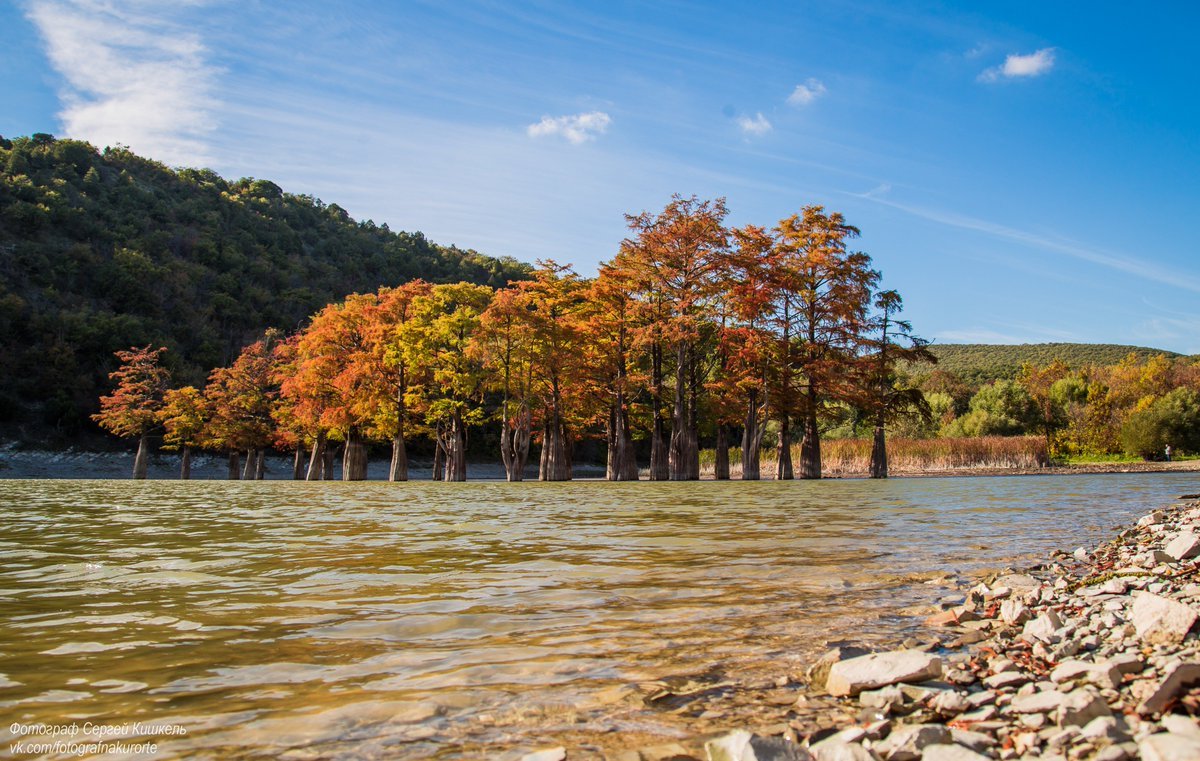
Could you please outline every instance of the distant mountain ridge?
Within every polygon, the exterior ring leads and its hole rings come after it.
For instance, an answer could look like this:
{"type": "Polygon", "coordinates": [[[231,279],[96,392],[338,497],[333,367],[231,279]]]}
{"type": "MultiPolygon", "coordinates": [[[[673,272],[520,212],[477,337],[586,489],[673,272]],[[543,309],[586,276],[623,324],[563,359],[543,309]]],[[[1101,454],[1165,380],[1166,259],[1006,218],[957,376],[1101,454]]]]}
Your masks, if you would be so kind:
{"type": "Polygon", "coordinates": [[[1147,347],[1112,344],[1062,343],[1041,343],[1037,344],[934,344],[929,347],[938,360],[937,368],[953,373],[974,386],[1000,379],[1014,379],[1023,363],[1028,362],[1043,366],[1058,359],[1073,367],[1092,365],[1103,366],[1116,364],[1132,353],[1142,360],[1161,354],[1171,358],[1184,356],[1175,352],[1147,347]]]}

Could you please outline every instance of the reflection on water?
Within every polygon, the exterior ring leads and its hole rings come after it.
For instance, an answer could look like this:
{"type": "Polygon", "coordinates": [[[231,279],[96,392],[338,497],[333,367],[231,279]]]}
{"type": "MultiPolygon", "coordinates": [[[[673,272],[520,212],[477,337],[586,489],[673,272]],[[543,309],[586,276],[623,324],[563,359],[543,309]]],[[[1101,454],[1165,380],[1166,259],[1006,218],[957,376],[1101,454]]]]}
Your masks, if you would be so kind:
{"type": "Polygon", "coordinates": [[[1184,492],[1200,491],[1200,475],[1175,473],[1097,476],[742,483],[383,483],[0,481],[0,740],[8,751],[11,722],[183,725],[186,737],[157,737],[167,754],[212,757],[271,755],[296,748],[295,756],[451,757],[490,744],[532,746],[568,732],[626,729],[654,732],[660,717],[604,699],[612,686],[678,674],[775,675],[792,671],[830,639],[890,640],[914,623],[906,613],[944,592],[924,582],[950,573],[967,574],[1103,538],[1112,527],[1184,492]]]}

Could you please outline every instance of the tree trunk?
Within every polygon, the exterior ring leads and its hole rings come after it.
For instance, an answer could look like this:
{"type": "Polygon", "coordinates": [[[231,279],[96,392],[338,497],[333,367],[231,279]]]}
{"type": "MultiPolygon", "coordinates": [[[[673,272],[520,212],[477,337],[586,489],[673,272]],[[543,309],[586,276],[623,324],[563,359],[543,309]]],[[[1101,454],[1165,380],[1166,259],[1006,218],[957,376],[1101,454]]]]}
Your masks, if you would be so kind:
{"type": "Polygon", "coordinates": [[[803,430],[803,439],[801,443],[801,479],[821,479],[821,461],[819,431],[817,424],[815,407],[810,406],[805,415],[803,430]]]}
{"type": "Polygon", "coordinates": [[[649,476],[650,480],[667,480],[669,476],[668,440],[662,410],[661,392],[663,379],[662,356],[661,346],[654,344],[651,350],[652,367],[653,411],[653,419],[651,435],[651,452],[649,476]]]}
{"type": "Polygon", "coordinates": [[[191,472],[191,449],[190,445],[184,445],[181,454],[181,465],[180,480],[189,480],[191,472]]]}
{"type": "Polygon", "coordinates": [[[714,477],[718,480],[728,480],[730,477],[730,467],[728,437],[728,427],[723,423],[718,423],[716,431],[716,435],[714,471],[714,477]]]}
{"type": "Polygon", "coordinates": [[[389,473],[388,480],[392,482],[408,481],[408,460],[406,450],[406,443],[402,432],[397,432],[393,438],[392,455],[389,467],[389,473]]]}
{"type": "Polygon", "coordinates": [[[758,406],[758,390],[751,390],[749,398],[742,441],[742,480],[759,480],[761,476],[761,444],[765,426],[761,424],[758,406]]]}
{"type": "Polygon", "coordinates": [[[352,429],[347,433],[343,456],[342,481],[360,481],[366,479],[367,463],[366,447],[362,434],[357,430],[352,429]]]}
{"type": "Polygon", "coordinates": [[[265,475],[265,450],[262,448],[256,449],[254,475],[255,480],[263,480],[265,475]]]}
{"type": "Polygon", "coordinates": [[[138,480],[143,480],[147,478],[149,449],[148,433],[143,433],[139,438],[138,446],[133,467],[132,478],[138,480]]]}
{"type": "Polygon", "coordinates": [[[460,414],[456,411],[451,420],[448,445],[446,455],[446,463],[444,480],[458,482],[466,481],[466,430],[460,414]]]}
{"type": "Polygon", "coordinates": [[[331,447],[327,444],[324,451],[322,470],[322,479],[328,481],[335,480],[335,470],[334,466],[337,453],[336,448],[331,447]]]}
{"type": "Polygon", "coordinates": [[[870,478],[888,478],[888,465],[886,449],[885,427],[882,418],[876,422],[871,455],[870,478]]]}
{"type": "Polygon", "coordinates": [[[432,467],[432,480],[439,481],[444,479],[445,456],[444,435],[439,426],[435,431],[435,449],[432,467]]]}
{"type": "Polygon", "coordinates": [[[298,444],[294,452],[293,475],[293,480],[305,480],[305,453],[303,444],[298,444]]]}
{"type": "Polygon", "coordinates": [[[571,465],[567,435],[565,428],[557,411],[552,411],[548,416],[543,435],[543,445],[539,471],[539,479],[543,481],[564,481],[571,480],[571,465]]]}
{"type": "Polygon", "coordinates": [[[636,481],[639,477],[631,431],[628,422],[628,412],[625,408],[623,393],[618,393],[616,400],[610,407],[609,424],[606,437],[608,445],[607,478],[611,481],[636,481]]]}
{"type": "Polygon", "coordinates": [[[246,451],[246,457],[241,477],[241,480],[254,480],[255,476],[255,454],[256,450],[249,447],[246,451]]]}
{"type": "Polygon", "coordinates": [[[688,375],[686,345],[682,341],[677,345],[676,358],[676,373],[669,455],[669,480],[689,480],[688,463],[688,449],[689,419],[685,389],[688,375]]]}
{"type": "Polygon", "coordinates": [[[790,444],[790,416],[784,413],[780,420],[779,440],[777,446],[777,458],[775,479],[780,480],[792,480],[794,476],[790,444]]]}
{"type": "Polygon", "coordinates": [[[240,460],[239,453],[235,450],[231,450],[228,455],[228,471],[227,480],[239,480],[240,476],[240,460]]]}
{"type": "Polygon", "coordinates": [[[328,445],[326,434],[322,432],[318,434],[313,446],[310,457],[306,477],[306,481],[314,481],[321,480],[323,476],[326,449],[328,445]]]}
{"type": "Polygon", "coordinates": [[[522,405],[517,414],[512,420],[506,418],[502,423],[500,444],[502,460],[506,471],[506,477],[509,482],[518,482],[524,480],[524,473],[528,460],[531,437],[531,417],[529,411],[522,405]]]}

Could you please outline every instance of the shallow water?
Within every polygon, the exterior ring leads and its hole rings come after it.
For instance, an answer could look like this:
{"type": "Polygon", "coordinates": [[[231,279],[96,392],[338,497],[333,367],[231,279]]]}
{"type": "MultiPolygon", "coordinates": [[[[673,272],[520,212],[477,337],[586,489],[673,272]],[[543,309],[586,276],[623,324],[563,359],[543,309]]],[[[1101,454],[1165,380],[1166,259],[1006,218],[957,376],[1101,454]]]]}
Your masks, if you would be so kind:
{"type": "Polygon", "coordinates": [[[0,741],[9,752],[13,722],[118,726],[129,741],[138,730],[160,742],[159,757],[320,756],[424,758],[475,755],[483,748],[536,747],[568,734],[673,731],[664,716],[606,698],[613,686],[683,675],[744,679],[799,672],[807,658],[833,640],[891,641],[917,625],[916,609],[947,593],[936,580],[1044,558],[1047,552],[1104,540],[1116,526],[1184,493],[1200,491],[1200,473],[730,483],[376,483],[45,481],[0,481],[0,741]],[[154,728],[181,725],[186,736],[166,736],[154,728]]]}

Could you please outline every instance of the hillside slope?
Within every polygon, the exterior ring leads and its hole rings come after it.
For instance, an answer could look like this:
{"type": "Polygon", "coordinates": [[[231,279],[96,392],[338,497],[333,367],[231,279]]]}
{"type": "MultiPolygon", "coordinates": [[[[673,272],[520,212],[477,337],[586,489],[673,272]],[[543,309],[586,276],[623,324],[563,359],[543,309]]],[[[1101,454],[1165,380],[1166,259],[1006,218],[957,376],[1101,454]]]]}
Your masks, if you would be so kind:
{"type": "Polygon", "coordinates": [[[1015,378],[1024,361],[1043,366],[1058,359],[1073,367],[1114,365],[1132,353],[1142,360],[1161,353],[1173,358],[1181,355],[1173,352],[1145,347],[1109,344],[1046,343],[1039,344],[1002,345],[980,344],[936,344],[929,347],[938,360],[937,368],[955,374],[971,385],[980,385],[994,380],[1015,378]]]}
{"type": "Polygon", "coordinates": [[[70,433],[86,427],[113,366],[113,350],[149,343],[167,345],[177,381],[201,382],[209,368],[228,362],[239,348],[269,326],[292,330],[318,309],[349,294],[420,277],[437,282],[468,280],[497,287],[526,274],[528,267],[510,258],[498,259],[430,242],[420,233],[394,232],[371,221],[356,222],[340,207],[309,196],[288,194],[270,181],[245,178],[230,182],[210,170],[172,169],[119,147],[100,152],[87,143],[40,134],[0,141],[0,423],[21,438],[43,438],[47,431],[70,433]]]}

